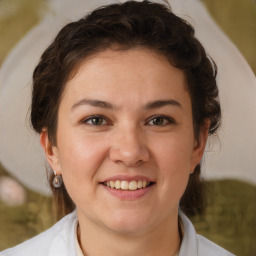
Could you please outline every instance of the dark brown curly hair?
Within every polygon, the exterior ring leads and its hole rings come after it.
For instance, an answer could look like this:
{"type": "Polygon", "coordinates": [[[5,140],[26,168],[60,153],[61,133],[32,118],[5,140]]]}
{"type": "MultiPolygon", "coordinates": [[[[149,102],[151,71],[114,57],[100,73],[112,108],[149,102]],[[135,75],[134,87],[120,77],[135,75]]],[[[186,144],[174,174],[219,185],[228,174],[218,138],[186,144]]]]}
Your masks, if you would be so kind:
{"type": "MultiPolygon", "coordinates": [[[[137,47],[145,48],[164,56],[174,66],[184,72],[187,82],[187,86],[191,97],[194,131],[196,139],[206,120],[210,120],[209,134],[214,134],[219,126],[221,113],[216,82],[217,70],[214,61],[207,56],[204,48],[195,36],[193,27],[187,22],[173,14],[169,6],[148,1],[138,2],[132,0],[121,4],[111,4],[97,9],[85,17],[62,28],[55,39],[43,54],[33,74],[33,85],[31,115],[31,123],[36,132],[41,133],[43,129],[47,129],[50,142],[56,146],[56,137],[58,110],[62,95],[68,80],[72,77],[83,60],[107,49],[112,49],[120,51],[127,50],[137,47]]],[[[200,164],[195,167],[194,173],[190,176],[187,188],[180,202],[180,207],[189,215],[200,212],[204,209],[203,199],[202,184],[200,177],[200,164]]],[[[75,207],[63,184],[58,190],[52,187],[54,200],[56,204],[59,217],[71,212],[75,207]]],[[[49,183],[52,185],[53,173],[49,173],[49,183]]]]}

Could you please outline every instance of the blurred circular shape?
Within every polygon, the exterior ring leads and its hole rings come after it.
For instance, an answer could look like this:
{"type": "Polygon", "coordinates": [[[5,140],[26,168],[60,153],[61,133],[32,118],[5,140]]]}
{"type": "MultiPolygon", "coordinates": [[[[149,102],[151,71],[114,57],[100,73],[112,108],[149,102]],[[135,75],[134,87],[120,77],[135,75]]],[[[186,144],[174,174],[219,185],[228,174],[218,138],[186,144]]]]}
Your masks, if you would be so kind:
{"type": "Polygon", "coordinates": [[[16,206],[25,203],[27,198],[25,189],[16,181],[13,179],[9,177],[2,177],[4,176],[0,177],[0,198],[6,205],[11,206],[16,206]]]}

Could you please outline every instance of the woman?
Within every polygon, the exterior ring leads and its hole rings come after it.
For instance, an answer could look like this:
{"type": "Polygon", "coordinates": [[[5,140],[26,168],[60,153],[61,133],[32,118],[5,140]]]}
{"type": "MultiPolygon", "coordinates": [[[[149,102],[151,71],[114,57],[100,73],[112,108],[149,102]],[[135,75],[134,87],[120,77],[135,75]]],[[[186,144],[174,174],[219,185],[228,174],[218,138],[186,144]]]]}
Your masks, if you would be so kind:
{"type": "Polygon", "coordinates": [[[61,30],[52,44],[46,50],[34,72],[31,114],[32,127],[40,134],[40,141],[49,164],[49,178],[59,216],[65,216],[49,230],[30,240],[14,248],[4,251],[0,255],[50,255],[181,255],[233,255],[194,232],[194,227],[183,213],[192,213],[203,209],[200,179],[200,164],[208,135],[216,133],[220,120],[220,110],[216,80],[216,68],[213,61],[208,58],[202,46],[194,36],[193,28],[188,24],[173,14],[167,6],[146,1],[142,2],[129,1],[123,4],[110,5],[96,10],[81,20],[68,24],[61,30]]]}

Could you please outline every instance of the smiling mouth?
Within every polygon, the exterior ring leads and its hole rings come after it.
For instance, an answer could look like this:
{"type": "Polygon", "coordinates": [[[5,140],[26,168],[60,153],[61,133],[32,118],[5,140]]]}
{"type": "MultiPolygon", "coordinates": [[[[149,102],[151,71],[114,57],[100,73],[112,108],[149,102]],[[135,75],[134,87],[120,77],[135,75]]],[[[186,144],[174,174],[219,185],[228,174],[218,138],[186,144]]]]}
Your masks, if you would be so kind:
{"type": "Polygon", "coordinates": [[[118,190],[122,190],[129,191],[127,190],[133,191],[141,189],[144,189],[148,187],[153,185],[155,183],[153,182],[146,181],[144,180],[134,181],[116,180],[114,181],[108,181],[101,183],[104,185],[110,188],[118,190]]]}

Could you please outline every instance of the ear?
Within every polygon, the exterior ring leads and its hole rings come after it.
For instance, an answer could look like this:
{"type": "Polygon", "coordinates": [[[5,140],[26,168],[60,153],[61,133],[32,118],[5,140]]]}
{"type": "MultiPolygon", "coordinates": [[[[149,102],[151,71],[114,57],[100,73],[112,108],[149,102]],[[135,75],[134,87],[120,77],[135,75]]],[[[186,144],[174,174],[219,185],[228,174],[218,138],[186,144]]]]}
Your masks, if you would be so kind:
{"type": "Polygon", "coordinates": [[[51,167],[54,172],[56,172],[56,174],[61,174],[61,170],[60,166],[58,149],[57,146],[52,145],[52,144],[49,140],[48,132],[47,129],[44,128],[41,133],[40,136],[40,143],[44,151],[47,161],[51,167]]]}
{"type": "Polygon", "coordinates": [[[195,168],[200,162],[203,156],[207,140],[208,136],[209,128],[210,124],[210,120],[206,120],[204,124],[200,129],[199,134],[197,139],[195,139],[195,145],[193,151],[191,164],[191,168],[190,172],[193,173],[195,168]]]}

